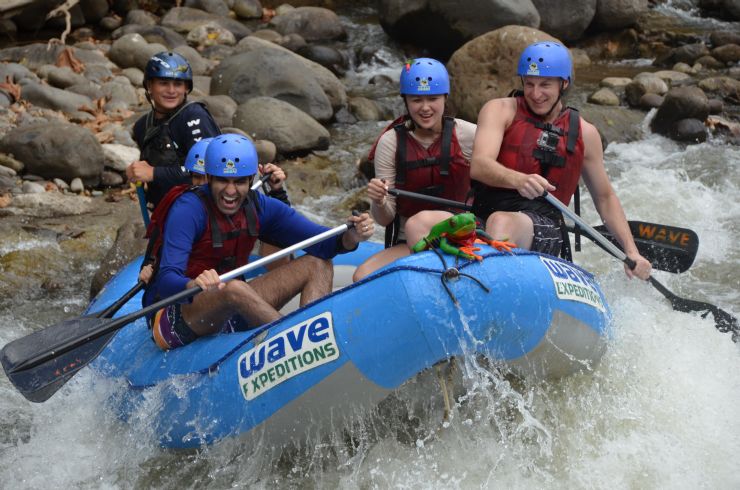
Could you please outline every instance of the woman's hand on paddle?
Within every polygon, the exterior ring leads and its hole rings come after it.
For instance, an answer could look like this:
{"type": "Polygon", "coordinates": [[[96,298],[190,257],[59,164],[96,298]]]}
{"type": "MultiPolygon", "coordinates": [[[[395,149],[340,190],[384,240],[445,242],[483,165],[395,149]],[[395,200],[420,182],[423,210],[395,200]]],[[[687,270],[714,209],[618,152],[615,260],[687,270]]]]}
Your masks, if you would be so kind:
{"type": "Polygon", "coordinates": [[[367,189],[368,197],[372,200],[379,206],[383,206],[385,203],[386,197],[388,194],[388,186],[383,180],[376,178],[372,178],[368,184],[367,189]]]}
{"type": "Polygon", "coordinates": [[[374,222],[368,213],[363,213],[357,216],[349,216],[351,217],[347,220],[355,225],[342,235],[344,248],[352,251],[359,242],[368,240],[374,234],[374,222]]]}
{"type": "Polygon", "coordinates": [[[204,291],[217,288],[222,290],[226,285],[221,281],[217,272],[212,269],[204,271],[194,279],[190,280],[187,284],[188,289],[198,286],[204,291]]]}
{"type": "Polygon", "coordinates": [[[543,195],[545,191],[551,192],[557,189],[542,176],[538,174],[521,174],[517,180],[515,188],[521,196],[530,199],[534,199],[543,195]]]}
{"type": "Polygon", "coordinates": [[[149,165],[147,161],[139,160],[131,163],[126,169],[126,173],[127,177],[130,182],[150,182],[153,180],[154,172],[154,168],[149,165]]]}
{"type": "Polygon", "coordinates": [[[648,280],[651,274],[652,268],[651,263],[637,252],[627,254],[627,256],[636,263],[633,270],[626,264],[624,266],[625,272],[630,279],[637,277],[643,280],[648,280]]]}
{"type": "Polygon", "coordinates": [[[268,173],[272,172],[267,182],[268,182],[271,190],[277,190],[283,188],[283,183],[287,178],[287,173],[282,169],[278,166],[273,163],[269,163],[265,164],[259,164],[259,171],[262,176],[268,173]]]}

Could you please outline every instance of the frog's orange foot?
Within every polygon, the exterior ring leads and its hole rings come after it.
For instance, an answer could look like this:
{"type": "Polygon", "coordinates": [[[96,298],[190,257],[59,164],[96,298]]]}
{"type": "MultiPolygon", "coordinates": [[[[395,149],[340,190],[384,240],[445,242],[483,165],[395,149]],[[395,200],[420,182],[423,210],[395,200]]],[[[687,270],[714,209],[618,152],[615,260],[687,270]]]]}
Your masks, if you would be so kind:
{"type": "Polygon", "coordinates": [[[471,246],[461,246],[463,247],[459,247],[459,250],[464,253],[469,257],[467,258],[478,260],[482,260],[482,256],[481,256],[474,253],[480,250],[480,248],[479,247],[471,246]]]}
{"type": "Polygon", "coordinates": [[[513,254],[512,248],[518,247],[516,244],[507,240],[500,241],[498,240],[489,240],[489,245],[495,248],[499,251],[505,251],[513,254]]]}

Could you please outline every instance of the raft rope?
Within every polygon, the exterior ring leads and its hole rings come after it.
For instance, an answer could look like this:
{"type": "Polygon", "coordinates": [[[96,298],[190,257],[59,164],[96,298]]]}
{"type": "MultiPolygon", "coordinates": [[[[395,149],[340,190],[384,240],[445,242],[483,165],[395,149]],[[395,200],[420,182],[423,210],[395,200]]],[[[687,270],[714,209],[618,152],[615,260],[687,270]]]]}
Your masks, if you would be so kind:
{"type": "Polygon", "coordinates": [[[488,293],[490,293],[490,289],[486,286],[477,278],[469,274],[463,273],[457,268],[458,262],[457,263],[458,257],[455,258],[455,265],[452,267],[448,267],[444,258],[438,249],[439,239],[430,240],[425,237],[424,239],[430,250],[434,252],[443,264],[443,271],[432,271],[440,274],[441,281],[443,286],[455,305],[459,307],[459,302],[448,286],[448,282],[451,281],[457,280],[461,277],[467,277],[475,282],[488,293]]]}
{"type": "Polygon", "coordinates": [[[450,393],[452,389],[453,382],[452,375],[456,366],[454,356],[448,360],[444,360],[434,364],[435,372],[439,382],[443,397],[444,403],[443,424],[449,421],[451,412],[450,393]],[[441,366],[445,364],[446,368],[444,375],[441,371],[441,366]],[[450,388],[447,387],[449,383],[450,388]]]}

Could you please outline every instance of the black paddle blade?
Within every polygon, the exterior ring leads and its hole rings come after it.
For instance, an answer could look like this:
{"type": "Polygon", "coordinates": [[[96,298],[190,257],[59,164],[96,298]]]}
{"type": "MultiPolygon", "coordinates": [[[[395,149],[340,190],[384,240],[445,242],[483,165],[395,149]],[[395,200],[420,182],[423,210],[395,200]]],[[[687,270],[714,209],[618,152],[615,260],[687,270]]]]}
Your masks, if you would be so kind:
{"type": "Polygon", "coordinates": [[[661,283],[652,277],[650,277],[651,284],[663,294],[668,299],[669,299],[674,310],[685,312],[699,312],[704,319],[710,313],[714,316],[715,326],[719,331],[724,333],[731,332],[733,335],[733,340],[737,343],[740,339],[740,324],[737,318],[716,306],[708,303],[679,297],[669,290],[661,283]]]}
{"type": "MultiPolygon", "coordinates": [[[[641,255],[651,262],[654,268],[673,273],[681,273],[689,269],[693,263],[697,253],[699,244],[698,235],[690,229],[638,221],[628,221],[636,245],[641,255]]],[[[622,248],[604,225],[594,227],[607,238],[621,249],[622,248]]]]}
{"type": "Polygon", "coordinates": [[[11,382],[30,402],[42,402],[48,399],[76,373],[98,355],[116,332],[114,331],[91,340],[64,352],[56,352],[47,346],[66,346],[100,329],[100,325],[110,321],[90,316],[67,320],[13,341],[5,345],[0,353],[0,361],[7,376],[11,382]]]}

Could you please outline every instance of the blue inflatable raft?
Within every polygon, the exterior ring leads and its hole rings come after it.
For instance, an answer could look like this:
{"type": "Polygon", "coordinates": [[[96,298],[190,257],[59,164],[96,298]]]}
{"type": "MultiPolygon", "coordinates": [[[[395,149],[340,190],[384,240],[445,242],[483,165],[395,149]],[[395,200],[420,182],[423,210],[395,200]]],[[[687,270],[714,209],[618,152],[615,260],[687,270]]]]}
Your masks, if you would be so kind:
{"type": "MultiPolygon", "coordinates": [[[[440,257],[429,251],[404,258],[354,284],[348,284],[320,300],[289,313],[280,320],[251,331],[205,337],[185,347],[164,353],[153,344],[145,320],[138,320],[119,331],[91,366],[103,376],[127,380],[126,393],[111,400],[123,419],[136,415],[146,397],[158,396],[155,413],[149,414],[161,445],[174,448],[195,447],[244,433],[275,445],[301,440],[326,424],[341,424],[359,409],[372,409],[389,393],[431,365],[457,355],[484,355],[525,376],[557,378],[598,363],[607,343],[610,313],[603,294],[592,275],[575,265],[553,257],[518,250],[515,254],[501,253],[482,244],[483,261],[458,261],[454,270],[445,270],[440,257]]],[[[88,309],[97,312],[118,298],[135,283],[139,265],[137,260],[114,277],[88,309]]],[[[335,282],[347,282],[355,265],[381,248],[378,244],[364,243],[357,252],[335,258],[335,282]]],[[[141,308],[139,296],[122,308],[117,317],[141,308]]],[[[454,257],[443,255],[448,266],[455,263],[454,257]]]]}

